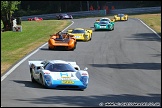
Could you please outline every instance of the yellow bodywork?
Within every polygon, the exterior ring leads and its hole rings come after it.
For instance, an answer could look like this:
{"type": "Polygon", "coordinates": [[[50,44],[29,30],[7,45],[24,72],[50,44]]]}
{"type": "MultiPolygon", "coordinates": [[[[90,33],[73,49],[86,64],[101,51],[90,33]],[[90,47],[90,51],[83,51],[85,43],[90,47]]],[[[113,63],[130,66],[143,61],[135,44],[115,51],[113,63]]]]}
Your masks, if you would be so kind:
{"type": "Polygon", "coordinates": [[[125,15],[121,17],[117,15],[114,15],[114,21],[127,21],[128,19],[128,15],[124,14],[125,15]]]}
{"type": "Polygon", "coordinates": [[[68,34],[73,35],[75,35],[73,36],[77,39],[75,40],[87,41],[91,40],[92,36],[93,30],[89,28],[77,28],[73,29],[69,29],[67,32],[68,34]],[[73,33],[73,30],[82,30],[86,32],[84,33],[73,33]]]}

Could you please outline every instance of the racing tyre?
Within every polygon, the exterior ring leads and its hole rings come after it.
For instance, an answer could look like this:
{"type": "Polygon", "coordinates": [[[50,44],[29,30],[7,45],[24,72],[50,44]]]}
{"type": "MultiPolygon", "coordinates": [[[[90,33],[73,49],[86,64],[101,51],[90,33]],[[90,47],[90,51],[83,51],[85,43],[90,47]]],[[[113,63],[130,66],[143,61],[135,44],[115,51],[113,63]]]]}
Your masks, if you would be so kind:
{"type": "Polygon", "coordinates": [[[48,86],[45,84],[44,83],[42,74],[40,74],[40,82],[43,86],[44,88],[48,89],[48,86]]]}
{"type": "Polygon", "coordinates": [[[90,42],[92,39],[92,35],[91,33],[90,42]]]}
{"type": "Polygon", "coordinates": [[[78,43],[75,43],[74,49],[76,49],[76,44],[78,43]]]}
{"type": "Polygon", "coordinates": [[[72,50],[73,52],[76,48],[76,44],[75,44],[73,49],[72,50]]]}
{"type": "Polygon", "coordinates": [[[91,41],[91,38],[88,40],[91,41]]]}
{"type": "Polygon", "coordinates": [[[34,78],[32,72],[31,74],[31,80],[34,84],[36,82],[34,78]]]}
{"type": "Polygon", "coordinates": [[[53,50],[49,47],[48,48],[49,50],[53,50]]]}
{"type": "Polygon", "coordinates": [[[42,85],[44,85],[43,82],[43,78],[41,73],[40,76],[40,81],[42,85]]]}
{"type": "Polygon", "coordinates": [[[114,30],[114,27],[111,29],[114,30]]]}

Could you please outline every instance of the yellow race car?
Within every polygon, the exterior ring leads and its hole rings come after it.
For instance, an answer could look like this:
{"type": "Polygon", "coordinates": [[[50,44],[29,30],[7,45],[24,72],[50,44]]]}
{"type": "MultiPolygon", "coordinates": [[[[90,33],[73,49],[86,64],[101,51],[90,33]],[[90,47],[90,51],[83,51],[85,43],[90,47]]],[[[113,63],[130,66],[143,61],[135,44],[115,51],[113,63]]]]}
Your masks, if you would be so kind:
{"type": "Polygon", "coordinates": [[[92,34],[93,30],[88,28],[87,29],[81,28],[75,28],[73,29],[68,29],[67,33],[71,35],[74,35],[76,39],[76,40],[85,41],[90,41],[92,38],[92,34]]]}
{"type": "Polygon", "coordinates": [[[118,15],[114,15],[114,20],[117,21],[127,21],[128,19],[128,15],[126,14],[116,14],[118,15]]]}

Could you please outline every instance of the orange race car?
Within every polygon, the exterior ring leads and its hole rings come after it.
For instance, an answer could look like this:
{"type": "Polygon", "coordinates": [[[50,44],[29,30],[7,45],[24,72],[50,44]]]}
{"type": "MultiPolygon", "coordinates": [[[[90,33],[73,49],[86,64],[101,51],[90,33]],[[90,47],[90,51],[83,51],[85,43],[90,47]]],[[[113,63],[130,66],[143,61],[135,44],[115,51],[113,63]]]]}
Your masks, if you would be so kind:
{"type": "Polygon", "coordinates": [[[61,49],[70,50],[74,50],[76,47],[77,42],[75,37],[73,36],[75,35],[71,35],[67,33],[62,33],[60,30],[58,33],[51,35],[50,34],[50,39],[48,41],[48,46],[49,50],[56,49],[61,49]]]}

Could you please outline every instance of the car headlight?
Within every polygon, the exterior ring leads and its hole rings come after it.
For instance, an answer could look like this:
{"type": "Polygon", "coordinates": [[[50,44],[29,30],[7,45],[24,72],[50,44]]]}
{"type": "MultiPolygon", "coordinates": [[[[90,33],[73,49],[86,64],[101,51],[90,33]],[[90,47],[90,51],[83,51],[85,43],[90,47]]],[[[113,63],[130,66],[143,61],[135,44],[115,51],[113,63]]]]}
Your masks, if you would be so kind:
{"type": "Polygon", "coordinates": [[[46,81],[50,81],[51,80],[51,76],[49,75],[44,75],[44,78],[46,81]]]}
{"type": "Polygon", "coordinates": [[[80,80],[84,85],[88,84],[88,77],[86,76],[82,76],[80,80]]]}
{"type": "Polygon", "coordinates": [[[44,75],[44,77],[45,81],[48,86],[51,86],[52,84],[51,76],[49,75],[44,75]]]}

